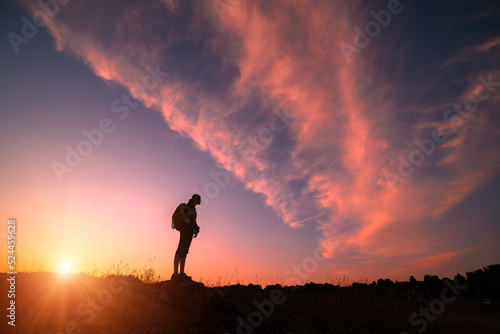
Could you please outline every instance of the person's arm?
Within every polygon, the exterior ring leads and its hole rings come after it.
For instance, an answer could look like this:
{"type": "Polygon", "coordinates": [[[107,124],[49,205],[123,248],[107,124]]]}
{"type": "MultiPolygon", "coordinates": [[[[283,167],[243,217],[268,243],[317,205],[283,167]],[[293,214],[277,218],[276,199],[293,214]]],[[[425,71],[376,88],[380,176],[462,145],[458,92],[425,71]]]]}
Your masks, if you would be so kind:
{"type": "Polygon", "coordinates": [[[198,234],[200,230],[200,228],[198,224],[197,224],[195,220],[194,224],[193,229],[194,236],[192,237],[196,237],[198,234]]]}
{"type": "Polygon", "coordinates": [[[198,234],[200,230],[200,228],[196,221],[197,215],[196,211],[195,211],[191,214],[190,219],[190,220],[192,224],[193,232],[194,236],[192,237],[196,237],[198,234]]]}

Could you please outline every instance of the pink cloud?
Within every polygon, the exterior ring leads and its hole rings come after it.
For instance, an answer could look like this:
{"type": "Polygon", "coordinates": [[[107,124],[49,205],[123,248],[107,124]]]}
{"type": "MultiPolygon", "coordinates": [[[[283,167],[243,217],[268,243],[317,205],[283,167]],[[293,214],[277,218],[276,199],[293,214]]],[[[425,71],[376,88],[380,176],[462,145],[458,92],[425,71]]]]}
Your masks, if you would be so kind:
{"type": "MultiPolygon", "coordinates": [[[[324,254],[332,258],[349,250],[355,250],[361,257],[375,255],[387,258],[397,255],[414,255],[423,257],[413,262],[414,266],[436,266],[450,261],[464,250],[426,256],[440,245],[438,238],[424,234],[421,222],[436,220],[498,173],[498,158],[491,158],[491,153],[500,156],[497,148],[474,153],[486,130],[492,130],[484,122],[486,112],[467,121],[454,138],[447,141],[439,149],[445,155],[436,163],[449,169],[447,175],[422,176],[418,171],[393,190],[383,176],[386,171],[397,171],[399,155],[407,156],[416,147],[412,140],[397,148],[379,129],[386,127],[386,117],[393,115],[394,101],[379,98],[394,88],[384,81],[371,93],[366,93],[374,72],[374,52],[367,51],[348,64],[338,45],[353,38],[349,14],[340,2],[311,3],[297,0],[272,2],[264,10],[261,2],[243,2],[220,21],[202,4],[192,4],[197,20],[205,23],[214,34],[211,41],[212,51],[223,56],[224,62],[237,64],[241,75],[224,97],[213,96],[183,82],[169,81],[156,90],[138,91],[134,88],[141,84],[145,67],[162,63],[161,50],[165,45],[155,45],[156,49],[146,49],[140,45],[142,37],[149,37],[135,19],[141,15],[141,5],[116,22],[116,38],[104,45],[99,37],[81,27],[72,27],[72,17],[80,15],[78,11],[69,9],[49,23],[48,27],[60,50],[69,50],[83,59],[98,76],[126,87],[147,106],[161,112],[170,127],[192,138],[201,150],[208,151],[221,166],[231,171],[251,190],[265,195],[267,205],[273,207],[286,226],[299,227],[312,220],[324,236],[320,245],[324,254]],[[286,138],[288,142],[285,167],[274,161],[269,148],[248,159],[242,159],[237,147],[248,137],[261,130],[265,123],[249,124],[235,122],[232,118],[249,100],[257,90],[262,100],[274,107],[284,107],[295,118],[287,125],[286,138]],[[296,195],[285,186],[293,180],[306,180],[306,186],[296,195]],[[124,38],[124,30],[131,34],[131,41],[124,38]],[[397,237],[403,231],[412,237],[406,238],[397,237]],[[304,207],[311,209],[304,218],[304,207]]],[[[416,139],[424,139],[424,130],[437,125],[435,121],[416,124],[412,129],[416,139]]],[[[499,43],[495,40],[474,49],[478,52],[486,51],[499,43]]],[[[178,10],[177,2],[166,2],[170,11],[178,10]]],[[[418,113],[429,114],[429,108],[422,108],[418,113]]],[[[440,127],[450,130],[448,125],[439,123],[440,127]]],[[[174,41],[160,40],[168,45],[174,41]]],[[[432,164],[429,158],[424,164],[432,164]]]]}
{"type": "Polygon", "coordinates": [[[424,258],[413,261],[413,265],[417,268],[424,268],[437,267],[446,264],[451,261],[455,259],[459,255],[465,253],[469,253],[474,251],[478,249],[472,248],[468,248],[470,249],[465,249],[437,254],[431,255],[424,258]]]}

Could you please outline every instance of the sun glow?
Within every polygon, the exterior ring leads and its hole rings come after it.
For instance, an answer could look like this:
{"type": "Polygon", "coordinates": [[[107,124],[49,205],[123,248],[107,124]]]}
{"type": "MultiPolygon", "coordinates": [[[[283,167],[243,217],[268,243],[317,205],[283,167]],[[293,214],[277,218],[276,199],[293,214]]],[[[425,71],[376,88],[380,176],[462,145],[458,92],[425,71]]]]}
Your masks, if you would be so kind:
{"type": "Polygon", "coordinates": [[[68,260],[63,260],[59,262],[58,267],[58,273],[63,274],[71,274],[73,271],[73,264],[68,260]]]}

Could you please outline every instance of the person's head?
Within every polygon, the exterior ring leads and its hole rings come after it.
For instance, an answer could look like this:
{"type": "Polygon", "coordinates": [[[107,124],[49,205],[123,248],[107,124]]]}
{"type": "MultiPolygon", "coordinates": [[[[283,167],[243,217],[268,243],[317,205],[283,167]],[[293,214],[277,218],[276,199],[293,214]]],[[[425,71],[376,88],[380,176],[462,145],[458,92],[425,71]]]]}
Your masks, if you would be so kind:
{"type": "Polygon", "coordinates": [[[197,194],[193,194],[192,198],[191,199],[192,202],[194,206],[201,204],[201,196],[197,194]]]}

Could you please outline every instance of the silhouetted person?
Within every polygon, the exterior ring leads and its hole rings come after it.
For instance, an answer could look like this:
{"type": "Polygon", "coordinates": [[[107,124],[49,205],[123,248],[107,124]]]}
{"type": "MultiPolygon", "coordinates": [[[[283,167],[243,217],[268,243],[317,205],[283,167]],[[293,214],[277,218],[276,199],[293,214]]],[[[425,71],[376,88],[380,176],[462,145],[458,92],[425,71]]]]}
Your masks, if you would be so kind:
{"type": "Polygon", "coordinates": [[[197,236],[200,229],[196,221],[197,215],[195,206],[201,204],[201,196],[195,193],[187,203],[181,203],[177,208],[172,217],[172,227],[180,231],[180,238],[177,250],[176,251],[174,259],[174,272],[172,275],[171,279],[189,280],[192,278],[186,275],[184,271],[186,258],[193,238],[197,236]]]}

